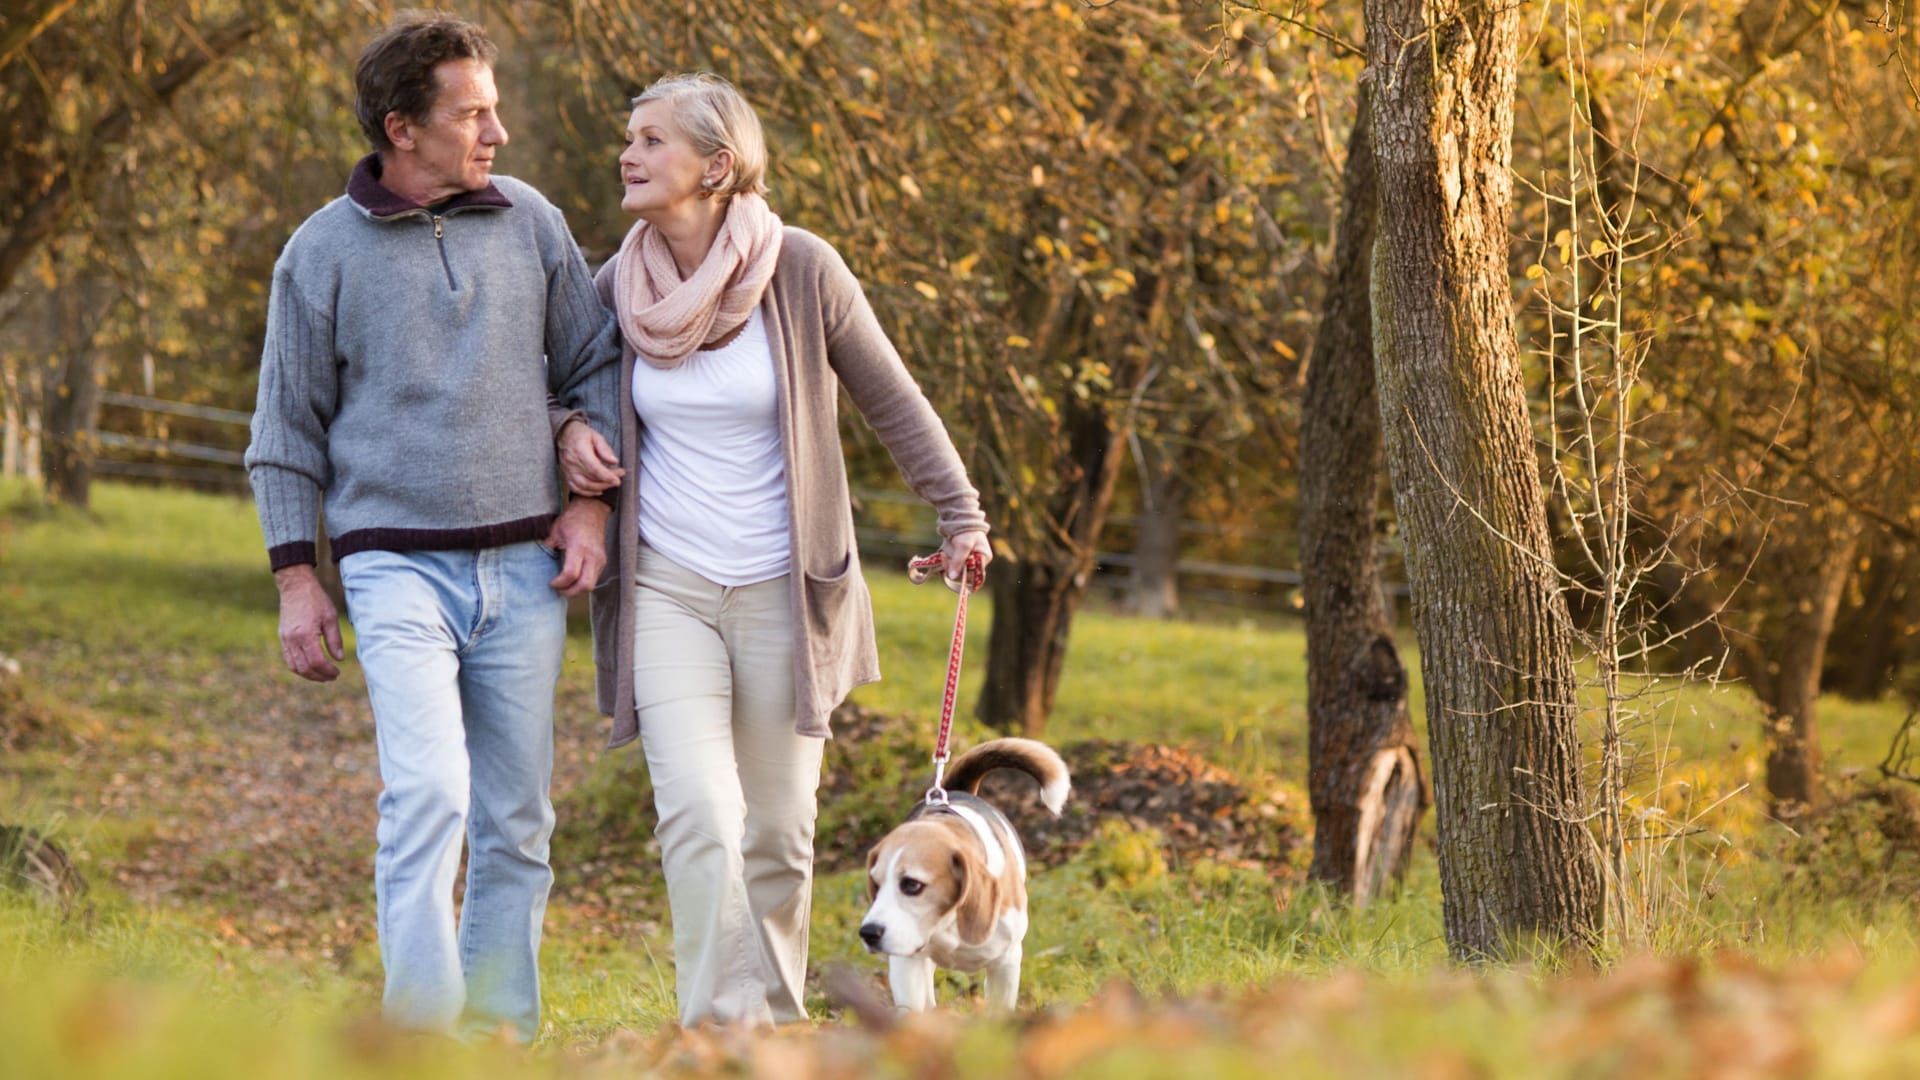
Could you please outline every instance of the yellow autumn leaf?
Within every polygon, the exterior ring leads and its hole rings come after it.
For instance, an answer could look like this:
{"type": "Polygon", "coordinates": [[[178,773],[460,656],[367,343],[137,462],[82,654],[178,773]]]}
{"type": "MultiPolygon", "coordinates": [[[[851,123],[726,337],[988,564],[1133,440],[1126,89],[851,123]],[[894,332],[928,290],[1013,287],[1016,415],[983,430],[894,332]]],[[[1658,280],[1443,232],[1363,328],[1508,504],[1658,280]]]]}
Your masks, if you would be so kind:
{"type": "Polygon", "coordinates": [[[1007,336],[1005,340],[1007,345],[1014,348],[1024,349],[1030,347],[1031,343],[1030,339],[1022,335],[1015,334],[1007,336]]]}
{"type": "Polygon", "coordinates": [[[1527,267],[1524,272],[1524,275],[1527,280],[1539,280],[1545,277],[1546,271],[1542,265],[1536,263],[1527,267]]]}
{"type": "Polygon", "coordinates": [[[1046,181],[1046,176],[1045,171],[1042,166],[1035,164],[1032,168],[1030,174],[1030,181],[1033,187],[1041,187],[1045,185],[1046,181]]]}
{"type": "Polygon", "coordinates": [[[959,279],[964,280],[971,276],[973,268],[977,263],[980,257],[978,251],[965,256],[953,264],[951,268],[955,277],[959,279]]]}
{"type": "Polygon", "coordinates": [[[1725,134],[1724,128],[1718,123],[1706,130],[1702,140],[1704,146],[1708,148],[1717,147],[1723,141],[1725,134]]]}
{"type": "Polygon", "coordinates": [[[919,200],[922,196],[922,191],[910,173],[900,176],[899,183],[900,188],[910,199],[919,200]]]}
{"type": "Polygon", "coordinates": [[[916,281],[913,287],[924,297],[929,300],[936,300],[939,296],[938,290],[932,285],[924,281],[916,281]]]}
{"type": "Polygon", "coordinates": [[[1793,124],[1786,122],[1777,122],[1774,126],[1774,130],[1782,148],[1791,147],[1797,140],[1797,129],[1793,124]]]}

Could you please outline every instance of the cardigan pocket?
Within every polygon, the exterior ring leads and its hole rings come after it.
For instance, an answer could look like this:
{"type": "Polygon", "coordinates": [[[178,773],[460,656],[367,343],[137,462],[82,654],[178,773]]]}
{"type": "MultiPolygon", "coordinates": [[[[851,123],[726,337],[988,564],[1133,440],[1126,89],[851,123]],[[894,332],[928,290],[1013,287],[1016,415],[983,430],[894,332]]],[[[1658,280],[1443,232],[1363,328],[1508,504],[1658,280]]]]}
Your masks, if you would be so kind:
{"type": "Polygon", "coordinates": [[[860,640],[860,628],[868,594],[857,556],[849,549],[837,570],[827,574],[802,571],[805,645],[810,663],[815,670],[837,670],[843,667],[860,640]]]}

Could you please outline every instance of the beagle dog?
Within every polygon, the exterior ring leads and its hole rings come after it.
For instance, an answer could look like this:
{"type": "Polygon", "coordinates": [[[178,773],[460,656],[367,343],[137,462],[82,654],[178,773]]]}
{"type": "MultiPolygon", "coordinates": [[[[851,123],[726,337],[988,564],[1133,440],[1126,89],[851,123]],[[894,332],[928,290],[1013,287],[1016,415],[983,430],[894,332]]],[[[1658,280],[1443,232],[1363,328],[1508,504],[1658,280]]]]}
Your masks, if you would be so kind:
{"type": "Polygon", "coordinates": [[[1011,1010],[1016,1003],[1022,962],[1022,942],[1028,926],[1025,854],[1017,833],[1005,814],[975,794],[985,774],[1006,767],[1029,773],[1041,784],[1041,802],[1057,817],[1071,789],[1068,769],[1056,751],[1032,739],[1003,738],[978,745],[954,760],[946,780],[947,802],[925,801],[871,850],[868,857],[869,906],[858,932],[869,951],[888,955],[890,987],[896,1008],[921,1012],[933,1007],[935,966],[966,972],[985,970],[985,994],[991,1006],[1011,1010]]]}

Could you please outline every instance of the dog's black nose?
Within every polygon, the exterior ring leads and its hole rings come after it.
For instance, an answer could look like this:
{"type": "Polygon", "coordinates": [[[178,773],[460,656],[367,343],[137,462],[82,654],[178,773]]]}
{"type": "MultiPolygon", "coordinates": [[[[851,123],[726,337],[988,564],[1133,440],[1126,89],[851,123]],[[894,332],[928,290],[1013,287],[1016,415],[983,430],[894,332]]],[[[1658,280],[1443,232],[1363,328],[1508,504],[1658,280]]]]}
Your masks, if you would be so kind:
{"type": "Polygon", "coordinates": [[[885,932],[885,926],[875,923],[866,923],[859,928],[859,935],[870,951],[878,951],[885,932]]]}

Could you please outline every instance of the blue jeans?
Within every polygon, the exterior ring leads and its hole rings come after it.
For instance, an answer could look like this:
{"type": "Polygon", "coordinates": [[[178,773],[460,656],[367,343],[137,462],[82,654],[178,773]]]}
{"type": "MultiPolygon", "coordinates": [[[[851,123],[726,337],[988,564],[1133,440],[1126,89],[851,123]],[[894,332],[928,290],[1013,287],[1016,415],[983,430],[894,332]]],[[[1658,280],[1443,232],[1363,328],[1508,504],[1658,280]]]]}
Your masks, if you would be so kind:
{"type": "Polygon", "coordinates": [[[566,601],[547,585],[559,566],[554,555],[535,542],[477,551],[360,552],[342,559],[340,570],[374,717],[382,781],[375,874],[379,942],[385,974],[384,1011],[391,1023],[414,1029],[479,1032],[507,1025],[529,1041],[539,1028],[538,950],[552,873],[547,858],[554,819],[549,793],[553,753],[553,705],[566,631],[566,601]],[[464,831],[468,852],[466,885],[456,938],[453,891],[464,831]]]}

